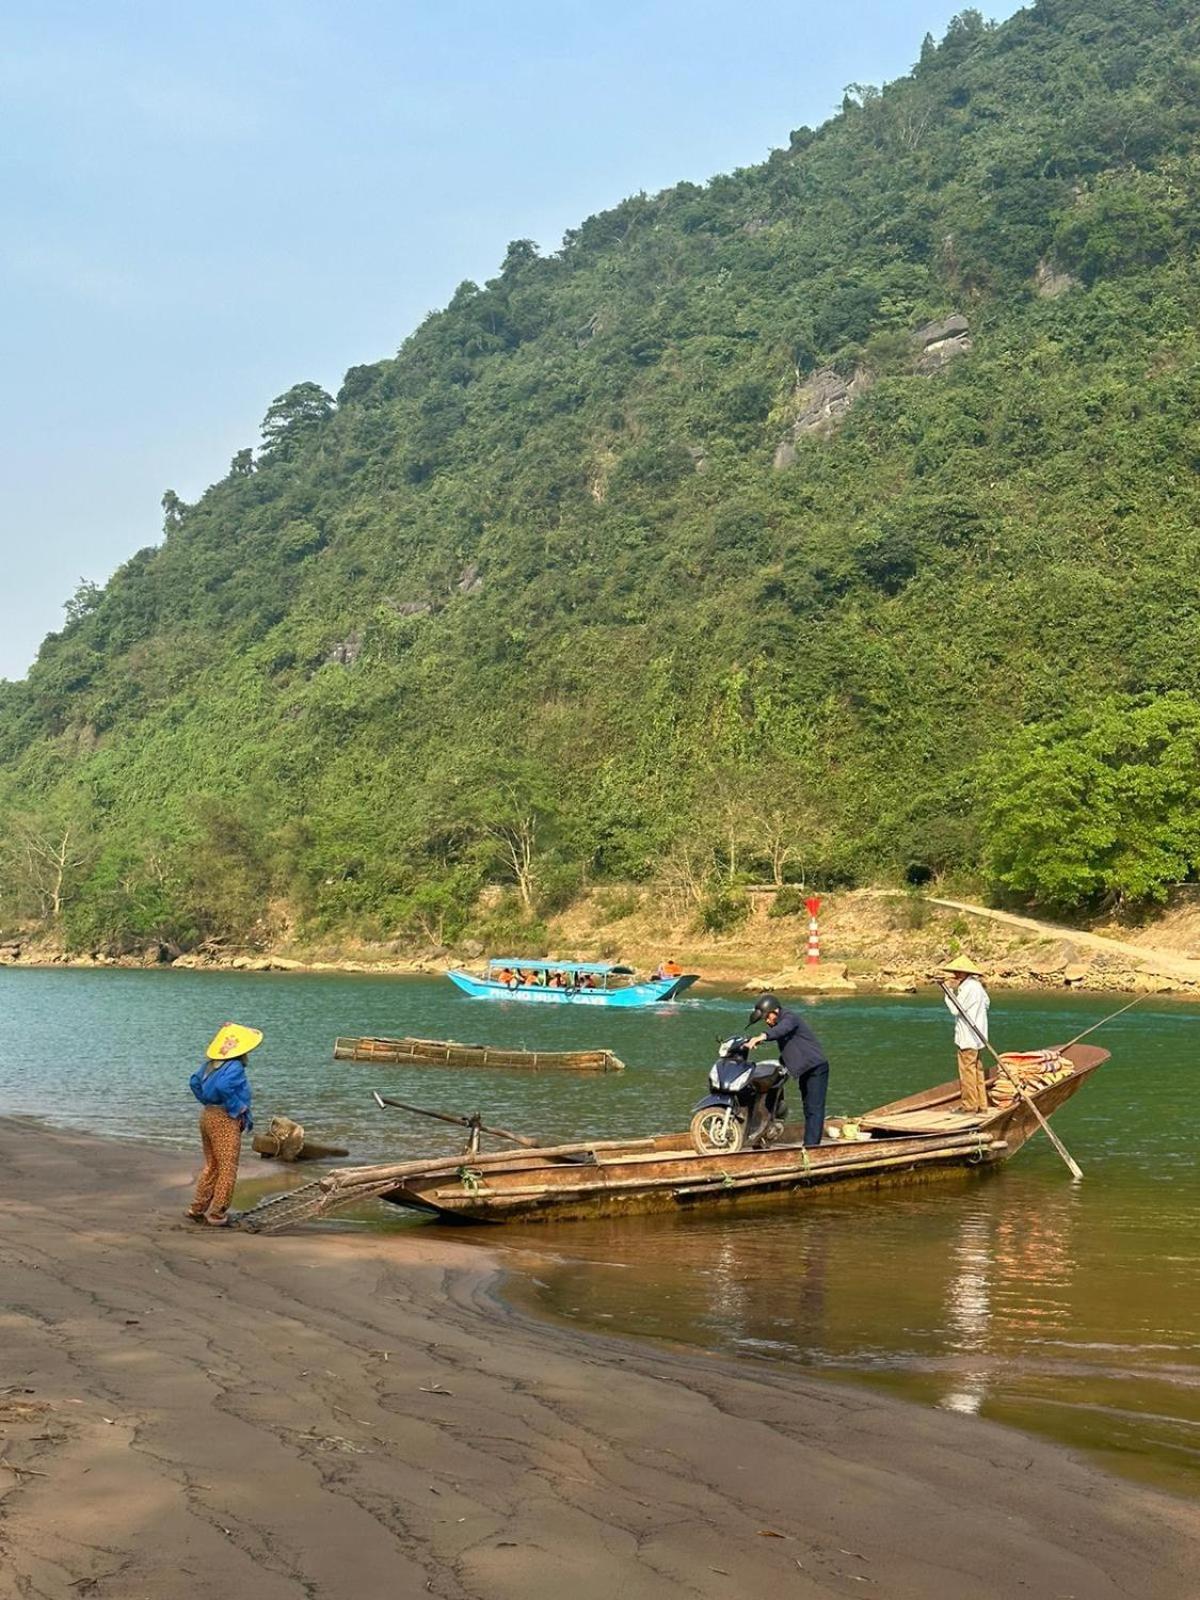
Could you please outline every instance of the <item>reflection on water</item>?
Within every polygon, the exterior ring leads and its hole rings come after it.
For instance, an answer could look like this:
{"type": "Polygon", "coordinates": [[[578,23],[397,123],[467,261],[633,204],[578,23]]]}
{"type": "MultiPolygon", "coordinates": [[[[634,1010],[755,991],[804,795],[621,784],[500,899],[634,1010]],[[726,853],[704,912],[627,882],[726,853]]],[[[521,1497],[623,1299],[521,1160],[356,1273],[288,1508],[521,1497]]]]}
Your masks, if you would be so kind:
{"type": "Polygon", "coordinates": [[[964,1217],[953,1251],[953,1269],[948,1281],[946,1308],[949,1347],[967,1356],[976,1355],[980,1365],[963,1370],[956,1385],[945,1394],[942,1402],[947,1408],[971,1414],[979,1412],[987,1392],[986,1351],[991,1322],[992,1305],[990,1287],[991,1253],[989,1247],[987,1218],[969,1214],[964,1217]]]}
{"type": "MultiPolygon", "coordinates": [[[[1194,1493],[1200,1485],[1200,1247],[1195,1129],[1200,1125],[1200,1077],[1192,1041],[1200,1017],[1192,1007],[1156,1000],[1119,1019],[1100,1036],[1114,1058],[1054,1120],[1087,1175],[1074,1185],[1044,1138],[1036,1137],[1006,1170],[876,1193],[813,1196],[755,1209],[454,1233],[508,1253],[514,1291],[552,1315],[803,1367],[948,1409],[1010,1421],[1094,1451],[1119,1469],[1194,1493]]],[[[215,1025],[231,1016],[259,1024],[268,1036],[252,1070],[260,1115],[288,1112],[322,1138],[348,1144],[355,1162],[455,1149],[456,1133],[373,1106],[373,1084],[411,1103],[460,1112],[481,1109],[489,1121],[548,1139],[639,1134],[684,1124],[703,1083],[716,1038],[745,1020],[745,999],[709,997],[640,1015],[467,1001],[443,981],[189,973],[0,971],[0,1113],[18,1111],[131,1137],[193,1145],[196,1114],[185,1081],[215,1025]],[[405,1033],[555,1048],[609,1045],[631,1065],[626,1075],[589,1076],[333,1064],[334,1035],[405,1033]]],[[[831,1112],[861,1111],[952,1073],[948,1020],[937,997],[828,999],[807,1010],[832,1059],[831,1112]]],[[[1033,1048],[1073,1036],[1113,1006],[1082,995],[997,995],[993,1029],[1006,1048],[1033,1048]]]]}
{"type": "Polygon", "coordinates": [[[1146,1249],[1149,1236],[1184,1220],[1182,1212],[1161,1213],[1157,1196],[1122,1186],[1117,1204],[1100,1174],[1078,1186],[1032,1149],[1027,1163],[987,1177],[958,1176],[920,1189],[808,1199],[790,1208],[716,1219],[695,1215],[547,1228],[537,1241],[508,1239],[516,1264],[513,1293],[552,1314],[632,1334],[649,1334],[865,1381],[901,1396],[1024,1426],[1102,1454],[1110,1466],[1184,1492],[1200,1492],[1200,1258],[1191,1203],[1171,1260],[1146,1249]]]}

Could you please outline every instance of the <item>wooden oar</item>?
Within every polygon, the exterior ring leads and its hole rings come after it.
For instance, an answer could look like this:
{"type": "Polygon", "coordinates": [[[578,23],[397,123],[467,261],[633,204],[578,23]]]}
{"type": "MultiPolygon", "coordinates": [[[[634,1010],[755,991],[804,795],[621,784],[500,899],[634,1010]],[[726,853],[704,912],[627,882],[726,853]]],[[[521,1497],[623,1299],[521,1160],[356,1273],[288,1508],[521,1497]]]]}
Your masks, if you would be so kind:
{"type": "MultiPolygon", "coordinates": [[[[1013,1079],[1018,1098],[1032,1110],[1035,1117],[1075,1179],[1081,1180],[1084,1174],[1030,1095],[1022,1092],[1013,1079]]],[[[956,997],[946,984],[939,982],[939,987],[957,1012],[991,1055],[1002,1073],[1007,1077],[1011,1077],[1001,1059],[988,1040],[984,1038],[959,1003],[956,997]]]]}
{"type": "Polygon", "coordinates": [[[444,1113],[414,1106],[390,1097],[381,1096],[378,1091],[372,1090],[373,1097],[381,1108],[388,1106],[455,1125],[467,1127],[476,1138],[480,1131],[509,1141],[525,1148],[537,1148],[538,1140],[516,1134],[510,1131],[491,1127],[483,1124],[478,1113],[471,1117],[444,1113]]]}

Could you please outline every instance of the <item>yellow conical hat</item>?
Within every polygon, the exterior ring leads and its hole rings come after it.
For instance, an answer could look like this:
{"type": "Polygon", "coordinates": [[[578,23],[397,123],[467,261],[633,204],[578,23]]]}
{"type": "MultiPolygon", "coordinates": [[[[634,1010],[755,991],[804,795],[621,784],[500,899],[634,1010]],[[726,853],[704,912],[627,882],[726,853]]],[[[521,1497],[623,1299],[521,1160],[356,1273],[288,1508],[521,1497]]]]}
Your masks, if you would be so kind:
{"type": "Polygon", "coordinates": [[[953,960],[944,964],[941,970],[952,973],[966,975],[982,975],[982,969],[966,957],[958,957],[953,960]]]}
{"type": "Polygon", "coordinates": [[[242,1056],[253,1050],[262,1042],[264,1035],[260,1030],[230,1022],[222,1025],[206,1050],[206,1057],[211,1060],[225,1060],[242,1056]]]}

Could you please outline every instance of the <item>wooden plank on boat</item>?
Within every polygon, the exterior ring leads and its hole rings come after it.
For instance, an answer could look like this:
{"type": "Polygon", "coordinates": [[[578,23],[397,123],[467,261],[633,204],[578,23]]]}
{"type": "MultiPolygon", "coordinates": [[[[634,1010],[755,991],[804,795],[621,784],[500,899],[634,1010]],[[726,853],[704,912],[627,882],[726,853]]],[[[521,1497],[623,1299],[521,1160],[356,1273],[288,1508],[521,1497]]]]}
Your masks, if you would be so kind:
{"type": "Polygon", "coordinates": [[[625,1070],[625,1063],[610,1050],[560,1051],[527,1050],[409,1037],[395,1038],[369,1037],[340,1037],[335,1040],[333,1059],[395,1064],[458,1066],[472,1068],[497,1068],[505,1070],[565,1070],[587,1072],[615,1072],[625,1070]]]}
{"type": "Polygon", "coordinates": [[[871,1115],[861,1119],[860,1125],[868,1130],[911,1135],[931,1135],[969,1131],[984,1126],[995,1114],[997,1108],[990,1108],[988,1112],[972,1112],[934,1107],[927,1110],[915,1109],[910,1111],[871,1115]]]}
{"type": "MultiPolygon", "coordinates": [[[[661,1148],[670,1136],[652,1136],[639,1139],[583,1142],[545,1147],[516,1152],[508,1150],[480,1153],[469,1161],[472,1169],[506,1164],[521,1167],[532,1163],[545,1165],[554,1162],[570,1165],[578,1164],[576,1158],[612,1149],[635,1150],[661,1148]]],[[[361,1183],[373,1183],[394,1174],[397,1179],[421,1171],[459,1170],[464,1164],[464,1157],[459,1153],[433,1159],[424,1158],[396,1164],[342,1169],[319,1180],[326,1189],[349,1188],[361,1183]]],[[[691,1150],[687,1135],[682,1135],[679,1143],[691,1150]]]]}

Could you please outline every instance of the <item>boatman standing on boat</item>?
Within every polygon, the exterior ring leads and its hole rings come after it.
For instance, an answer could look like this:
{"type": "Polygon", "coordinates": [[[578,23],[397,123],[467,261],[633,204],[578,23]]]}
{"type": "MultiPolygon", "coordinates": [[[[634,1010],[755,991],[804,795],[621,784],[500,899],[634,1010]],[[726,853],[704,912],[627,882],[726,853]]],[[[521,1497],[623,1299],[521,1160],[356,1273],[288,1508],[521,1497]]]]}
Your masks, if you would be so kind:
{"type": "Polygon", "coordinates": [[[777,995],[766,993],[759,997],[749,1019],[750,1027],[759,1021],[766,1021],[766,1029],[748,1040],[749,1050],[767,1041],[778,1043],[781,1063],[798,1086],[804,1109],[804,1145],[808,1147],[820,1146],[824,1130],[825,1108],[830,1065],[823,1047],[808,1024],[796,1014],[784,1009],[777,995]]]}
{"type": "Polygon", "coordinates": [[[988,1109],[985,1074],[980,1053],[988,1046],[988,1016],[990,998],[982,981],[981,969],[968,959],[960,957],[949,963],[942,969],[946,976],[943,985],[945,1002],[955,1019],[954,1036],[963,1110],[982,1113],[988,1109]]]}

